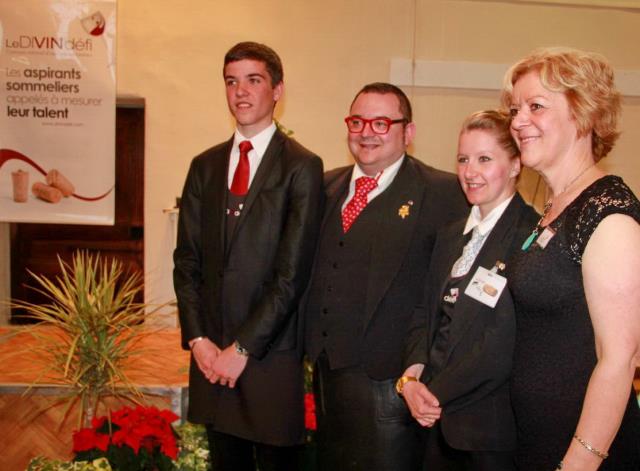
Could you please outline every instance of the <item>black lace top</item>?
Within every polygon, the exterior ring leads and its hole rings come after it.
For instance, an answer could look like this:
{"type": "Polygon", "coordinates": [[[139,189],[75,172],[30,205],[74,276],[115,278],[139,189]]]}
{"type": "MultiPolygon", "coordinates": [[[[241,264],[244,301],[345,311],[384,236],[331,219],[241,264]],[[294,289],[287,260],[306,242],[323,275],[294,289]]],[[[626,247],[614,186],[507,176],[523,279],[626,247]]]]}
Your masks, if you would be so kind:
{"type": "Polygon", "coordinates": [[[577,263],[581,264],[583,252],[593,232],[601,221],[606,217],[615,213],[626,214],[640,222],[640,203],[633,193],[620,177],[614,176],[606,176],[591,184],[565,211],[566,215],[565,219],[570,227],[576,228],[568,233],[568,245],[566,249],[569,257],[577,263]]]}
{"type": "MultiPolygon", "coordinates": [[[[516,346],[512,379],[512,400],[518,426],[518,470],[523,471],[553,471],[569,446],[576,429],[589,379],[597,361],[594,335],[584,291],[581,267],[582,255],[591,236],[598,225],[606,216],[616,213],[628,215],[640,223],[640,202],[619,177],[605,176],[588,187],[549,225],[555,232],[544,249],[534,242],[527,251],[522,251],[509,266],[507,275],[515,304],[517,324],[516,346]]],[[[634,394],[630,391],[628,406],[619,431],[600,470],[640,471],[640,411],[634,394]]]]}

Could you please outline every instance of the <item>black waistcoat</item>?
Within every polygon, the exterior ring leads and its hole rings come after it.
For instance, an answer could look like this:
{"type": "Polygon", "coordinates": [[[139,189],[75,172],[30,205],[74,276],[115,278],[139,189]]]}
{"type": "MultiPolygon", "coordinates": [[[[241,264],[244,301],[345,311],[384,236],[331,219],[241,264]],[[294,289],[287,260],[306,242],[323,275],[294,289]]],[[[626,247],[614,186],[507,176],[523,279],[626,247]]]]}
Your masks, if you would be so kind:
{"type": "Polygon", "coordinates": [[[236,224],[241,214],[243,208],[246,195],[236,195],[227,189],[226,225],[225,234],[225,249],[227,250],[235,230],[236,224]]]}
{"type": "Polygon", "coordinates": [[[380,208],[384,203],[386,191],[372,201],[361,213],[346,234],[343,233],[341,218],[341,203],[336,204],[327,218],[319,244],[314,275],[307,304],[307,350],[311,359],[315,360],[322,351],[326,351],[331,369],[353,366],[360,363],[361,342],[363,338],[368,274],[370,268],[370,255],[372,236],[379,226],[378,222],[382,214],[380,208]]]}

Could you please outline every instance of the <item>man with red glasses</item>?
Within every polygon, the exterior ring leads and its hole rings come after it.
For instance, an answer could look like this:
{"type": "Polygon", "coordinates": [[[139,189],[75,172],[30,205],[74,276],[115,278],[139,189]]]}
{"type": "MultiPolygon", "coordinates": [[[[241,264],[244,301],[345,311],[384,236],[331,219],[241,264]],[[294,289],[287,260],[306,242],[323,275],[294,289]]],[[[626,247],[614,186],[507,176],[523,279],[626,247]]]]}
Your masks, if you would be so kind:
{"type": "Polygon", "coordinates": [[[315,363],[314,383],[318,421],[318,464],[320,470],[415,470],[420,466],[420,430],[395,388],[395,380],[402,375],[404,344],[411,325],[414,308],[420,302],[436,230],[442,225],[466,215],[467,205],[454,175],[428,167],[405,153],[416,132],[409,100],[398,87],[383,82],[366,85],[356,96],[346,120],[349,147],[356,165],[331,170],[325,176],[326,207],[312,277],[306,299],[306,352],[315,363]]]}

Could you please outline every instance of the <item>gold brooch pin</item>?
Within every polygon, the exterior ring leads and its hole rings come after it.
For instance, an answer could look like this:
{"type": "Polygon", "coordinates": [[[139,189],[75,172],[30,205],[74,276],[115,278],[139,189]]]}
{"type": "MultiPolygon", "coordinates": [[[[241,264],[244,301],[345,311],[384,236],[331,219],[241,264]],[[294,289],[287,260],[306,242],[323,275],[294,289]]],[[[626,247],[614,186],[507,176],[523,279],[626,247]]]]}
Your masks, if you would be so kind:
{"type": "Polygon", "coordinates": [[[499,271],[504,271],[506,267],[506,264],[503,262],[499,260],[497,260],[494,266],[491,270],[492,273],[496,273],[499,271]]]}
{"type": "Polygon", "coordinates": [[[405,204],[401,206],[398,211],[398,215],[403,219],[408,216],[409,216],[410,212],[410,206],[407,204],[405,204]]]}

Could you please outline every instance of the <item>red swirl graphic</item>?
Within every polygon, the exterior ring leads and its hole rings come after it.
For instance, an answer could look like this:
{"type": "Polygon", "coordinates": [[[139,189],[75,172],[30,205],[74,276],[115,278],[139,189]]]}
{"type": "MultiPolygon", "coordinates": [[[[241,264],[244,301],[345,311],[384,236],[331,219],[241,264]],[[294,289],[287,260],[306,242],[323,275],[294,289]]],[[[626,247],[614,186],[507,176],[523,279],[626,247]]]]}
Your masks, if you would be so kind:
{"type": "Polygon", "coordinates": [[[89,33],[94,36],[99,36],[103,33],[105,28],[105,24],[103,23],[98,25],[89,33]]]}
{"type": "MultiPolygon", "coordinates": [[[[22,161],[30,165],[44,176],[48,173],[33,160],[19,152],[9,149],[0,149],[0,168],[8,161],[13,159],[22,161]]],[[[91,197],[82,196],[75,193],[71,196],[84,201],[97,201],[104,198],[110,194],[113,189],[113,187],[105,193],[99,196],[91,197]]]]}

